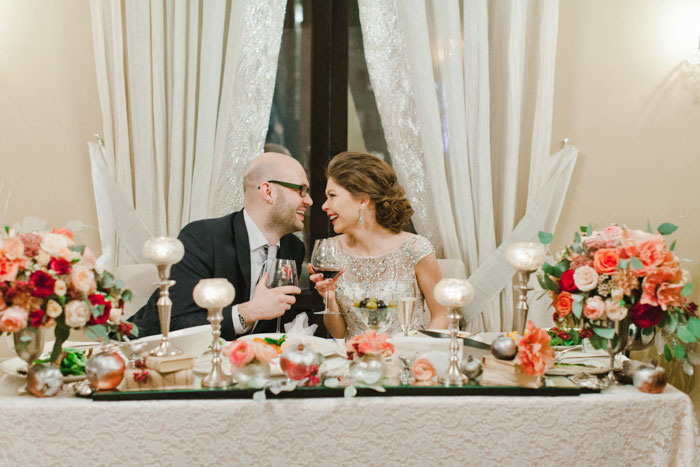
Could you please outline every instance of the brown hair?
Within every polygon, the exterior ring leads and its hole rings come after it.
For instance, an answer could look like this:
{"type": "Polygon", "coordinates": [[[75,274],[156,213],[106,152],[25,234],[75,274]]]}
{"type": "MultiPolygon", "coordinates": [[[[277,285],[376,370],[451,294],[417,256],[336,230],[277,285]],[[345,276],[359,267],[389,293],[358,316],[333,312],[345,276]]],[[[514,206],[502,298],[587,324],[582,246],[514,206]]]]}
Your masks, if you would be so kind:
{"type": "Polygon", "coordinates": [[[377,223],[397,234],[409,221],[414,211],[405,195],[405,191],[398,182],[394,169],[387,163],[378,157],[371,154],[355,152],[342,152],[332,159],[326,171],[326,177],[331,178],[354,196],[358,198],[368,196],[375,206],[377,223]]]}

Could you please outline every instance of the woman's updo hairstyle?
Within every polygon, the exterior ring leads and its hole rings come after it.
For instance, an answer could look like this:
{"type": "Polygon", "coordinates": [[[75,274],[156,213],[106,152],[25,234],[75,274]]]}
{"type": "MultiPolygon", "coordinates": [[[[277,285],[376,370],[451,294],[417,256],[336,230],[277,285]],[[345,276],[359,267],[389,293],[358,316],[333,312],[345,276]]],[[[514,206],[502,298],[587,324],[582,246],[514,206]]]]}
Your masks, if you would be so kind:
{"type": "Polygon", "coordinates": [[[368,196],[375,206],[377,223],[395,233],[399,233],[409,221],[414,211],[405,195],[405,191],[398,182],[396,174],[392,167],[380,158],[371,154],[355,152],[342,152],[334,157],[327,168],[326,175],[357,198],[368,196]]]}

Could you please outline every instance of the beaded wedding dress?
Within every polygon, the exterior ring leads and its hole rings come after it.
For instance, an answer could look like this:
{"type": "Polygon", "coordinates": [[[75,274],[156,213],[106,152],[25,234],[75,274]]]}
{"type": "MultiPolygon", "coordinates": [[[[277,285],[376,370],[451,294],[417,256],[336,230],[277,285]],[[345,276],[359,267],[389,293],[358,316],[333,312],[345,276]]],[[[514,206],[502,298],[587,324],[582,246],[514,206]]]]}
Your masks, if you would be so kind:
{"type": "MultiPolygon", "coordinates": [[[[346,270],[338,280],[336,292],[336,299],[346,324],[346,339],[365,331],[367,328],[358,316],[352,311],[353,303],[366,298],[376,298],[383,301],[387,304],[402,297],[416,297],[416,303],[413,322],[414,327],[424,325],[424,297],[416,282],[415,266],[424,257],[435,251],[428,238],[413,234],[397,247],[386,253],[374,256],[357,256],[344,251],[339,245],[340,257],[340,265],[346,270]]],[[[387,333],[400,332],[400,326],[396,317],[392,317],[387,333]]]]}

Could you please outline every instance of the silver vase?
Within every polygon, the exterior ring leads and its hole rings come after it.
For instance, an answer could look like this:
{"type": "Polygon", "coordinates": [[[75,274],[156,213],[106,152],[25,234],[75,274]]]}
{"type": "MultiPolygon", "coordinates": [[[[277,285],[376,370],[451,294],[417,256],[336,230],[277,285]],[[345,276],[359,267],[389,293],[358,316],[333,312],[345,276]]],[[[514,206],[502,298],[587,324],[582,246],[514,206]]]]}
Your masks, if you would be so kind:
{"type": "Polygon", "coordinates": [[[355,383],[371,385],[379,384],[379,383],[384,376],[386,371],[386,366],[383,357],[379,355],[364,354],[363,356],[352,361],[350,365],[350,375],[355,383]]]}
{"type": "Polygon", "coordinates": [[[28,366],[32,365],[34,361],[40,357],[43,351],[44,345],[42,330],[31,326],[28,326],[23,329],[13,333],[14,347],[18,357],[27,362],[28,366]]]}

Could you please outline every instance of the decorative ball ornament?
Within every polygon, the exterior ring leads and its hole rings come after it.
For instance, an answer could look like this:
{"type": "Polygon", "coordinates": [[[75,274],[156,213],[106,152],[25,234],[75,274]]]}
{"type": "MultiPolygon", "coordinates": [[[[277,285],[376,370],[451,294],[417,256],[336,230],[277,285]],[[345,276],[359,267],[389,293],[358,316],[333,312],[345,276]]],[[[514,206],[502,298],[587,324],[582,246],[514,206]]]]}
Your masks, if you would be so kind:
{"type": "Polygon", "coordinates": [[[491,345],[491,353],[497,358],[503,360],[513,360],[517,353],[517,346],[514,340],[507,336],[500,336],[493,341],[491,345]]]}
{"type": "Polygon", "coordinates": [[[28,392],[37,397],[52,397],[59,393],[61,389],[63,381],[63,376],[58,366],[51,364],[37,364],[30,367],[27,374],[27,378],[26,387],[28,392]]]}
{"type": "Polygon", "coordinates": [[[509,264],[516,269],[526,271],[535,271],[541,267],[544,262],[546,257],[546,253],[542,244],[533,242],[521,242],[511,244],[507,249],[505,253],[505,257],[509,264]]]}
{"type": "Polygon", "coordinates": [[[215,308],[222,308],[232,303],[235,297],[235,290],[232,284],[226,278],[214,278],[212,279],[203,279],[198,282],[193,291],[193,298],[196,304],[201,307],[206,309],[215,308]]]}
{"type": "Polygon", "coordinates": [[[458,308],[466,306],[473,300],[474,294],[474,290],[471,284],[466,279],[448,278],[444,278],[437,283],[434,289],[434,294],[437,301],[443,306],[453,308],[458,308]]]}
{"type": "Polygon", "coordinates": [[[171,265],[179,262],[184,257],[184,246],[181,241],[175,238],[165,237],[154,237],[145,242],[142,248],[142,254],[145,260],[157,266],[171,265]]]}
{"type": "Polygon", "coordinates": [[[635,371],[633,378],[633,385],[639,390],[646,393],[655,394],[662,393],[667,383],[667,376],[664,368],[652,365],[644,365],[635,371]]]}
{"type": "Polygon", "coordinates": [[[294,380],[300,380],[311,376],[319,370],[320,360],[318,354],[310,347],[306,347],[301,343],[296,346],[291,346],[284,350],[280,357],[280,366],[284,373],[290,378],[294,380]]]}
{"type": "Polygon", "coordinates": [[[125,363],[122,357],[112,349],[108,349],[89,358],[86,367],[86,373],[88,381],[93,389],[100,390],[111,390],[116,388],[121,382],[124,376],[125,368],[125,363]]]}
{"type": "Polygon", "coordinates": [[[480,360],[474,359],[472,355],[469,355],[461,360],[459,365],[460,371],[472,381],[479,377],[483,370],[480,360]]]}

